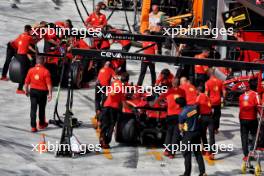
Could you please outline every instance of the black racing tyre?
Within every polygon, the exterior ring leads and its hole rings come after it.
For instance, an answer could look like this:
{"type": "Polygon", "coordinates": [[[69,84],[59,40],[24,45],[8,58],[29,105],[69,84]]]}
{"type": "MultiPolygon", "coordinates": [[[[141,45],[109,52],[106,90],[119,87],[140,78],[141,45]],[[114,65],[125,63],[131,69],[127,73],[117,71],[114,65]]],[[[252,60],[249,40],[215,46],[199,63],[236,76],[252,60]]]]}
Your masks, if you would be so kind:
{"type": "Polygon", "coordinates": [[[46,63],[45,65],[45,69],[46,67],[49,71],[51,75],[52,85],[54,86],[58,86],[60,77],[59,78],[58,71],[58,66],[55,64],[46,63]]]}
{"type": "Polygon", "coordinates": [[[23,64],[25,63],[19,61],[15,56],[10,63],[9,68],[9,77],[11,81],[15,83],[19,83],[23,82],[25,77],[26,77],[26,64],[23,64]]]}
{"type": "Polygon", "coordinates": [[[73,86],[76,88],[80,89],[82,87],[83,71],[83,67],[81,62],[80,61],[76,61],[72,63],[73,77],[73,86]]]}
{"type": "Polygon", "coordinates": [[[68,63],[61,63],[65,65],[60,65],[62,66],[59,68],[60,74],[60,75],[63,74],[61,86],[62,84],[62,87],[68,87],[68,81],[69,75],[70,67],[68,63]],[[62,74],[62,67],[64,66],[64,71],[62,74]]]}
{"type": "Polygon", "coordinates": [[[125,124],[127,123],[128,119],[123,117],[121,117],[117,122],[115,128],[115,141],[119,143],[123,143],[125,142],[123,138],[122,130],[125,124]]]}
{"type": "Polygon", "coordinates": [[[135,119],[129,119],[129,120],[124,126],[122,130],[122,132],[123,138],[125,142],[131,143],[135,142],[136,136],[136,130],[135,123],[135,119]]]}
{"type": "Polygon", "coordinates": [[[123,118],[119,119],[116,125],[115,130],[115,141],[121,143],[134,143],[136,140],[136,129],[135,120],[134,118],[122,117],[123,118]]]}

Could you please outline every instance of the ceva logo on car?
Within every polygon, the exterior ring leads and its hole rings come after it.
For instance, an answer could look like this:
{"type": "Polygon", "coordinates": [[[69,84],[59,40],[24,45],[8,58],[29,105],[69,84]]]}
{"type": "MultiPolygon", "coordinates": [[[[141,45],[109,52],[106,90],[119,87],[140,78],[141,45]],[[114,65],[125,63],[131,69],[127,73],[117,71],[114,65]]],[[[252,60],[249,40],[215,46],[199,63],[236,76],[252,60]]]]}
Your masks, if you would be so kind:
{"type": "Polygon", "coordinates": [[[92,36],[105,39],[111,39],[112,37],[113,36],[109,33],[103,34],[105,33],[100,32],[98,33],[94,33],[94,35],[92,36]]]}
{"type": "Polygon", "coordinates": [[[106,52],[101,52],[101,56],[103,57],[114,58],[122,58],[122,54],[120,53],[106,52]]]}

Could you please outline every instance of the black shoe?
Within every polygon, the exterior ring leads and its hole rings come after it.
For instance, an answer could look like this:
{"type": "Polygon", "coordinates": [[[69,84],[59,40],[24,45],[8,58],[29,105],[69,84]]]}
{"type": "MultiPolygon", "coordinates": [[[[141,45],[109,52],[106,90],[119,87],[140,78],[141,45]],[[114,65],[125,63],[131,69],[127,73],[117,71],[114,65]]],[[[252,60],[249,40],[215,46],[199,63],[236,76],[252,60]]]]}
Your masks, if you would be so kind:
{"type": "Polygon", "coordinates": [[[11,4],[11,8],[16,9],[18,9],[18,6],[15,4],[11,4]]]}

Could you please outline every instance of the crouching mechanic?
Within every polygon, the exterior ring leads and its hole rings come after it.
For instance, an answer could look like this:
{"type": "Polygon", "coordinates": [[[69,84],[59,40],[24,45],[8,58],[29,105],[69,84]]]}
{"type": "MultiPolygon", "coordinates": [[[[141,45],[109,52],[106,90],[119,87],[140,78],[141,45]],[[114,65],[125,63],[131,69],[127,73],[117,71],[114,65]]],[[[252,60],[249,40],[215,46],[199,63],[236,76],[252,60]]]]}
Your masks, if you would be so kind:
{"type": "Polygon", "coordinates": [[[183,134],[182,144],[186,150],[182,151],[183,153],[185,169],[183,176],[190,176],[191,174],[191,170],[192,166],[191,161],[192,163],[192,152],[193,152],[196,158],[198,165],[200,173],[200,176],[205,176],[205,166],[201,150],[201,137],[200,132],[199,115],[197,110],[197,106],[195,105],[186,106],[186,102],[182,101],[183,102],[179,102],[180,106],[184,107],[180,115],[179,116],[179,127],[183,134]]]}
{"type": "Polygon", "coordinates": [[[52,91],[51,76],[48,70],[43,66],[44,62],[44,57],[40,56],[39,55],[36,59],[36,63],[35,67],[31,68],[28,73],[25,80],[25,86],[26,96],[30,96],[31,106],[31,110],[30,114],[31,120],[31,131],[33,132],[37,132],[36,116],[37,108],[39,108],[39,129],[43,129],[47,127],[49,125],[48,124],[45,120],[45,111],[47,99],[51,102],[52,97],[52,91]],[[29,88],[30,86],[30,90],[29,92],[29,88]]]}
{"type": "Polygon", "coordinates": [[[101,145],[101,147],[106,149],[110,148],[109,143],[111,142],[113,130],[117,120],[120,117],[122,108],[122,104],[124,103],[125,97],[124,92],[122,92],[123,83],[129,82],[128,81],[128,76],[129,76],[126,72],[121,75],[121,80],[115,79],[112,83],[110,88],[106,90],[107,96],[107,97],[104,103],[102,111],[100,115],[100,123],[101,121],[100,128],[101,129],[99,141],[101,145]]]}

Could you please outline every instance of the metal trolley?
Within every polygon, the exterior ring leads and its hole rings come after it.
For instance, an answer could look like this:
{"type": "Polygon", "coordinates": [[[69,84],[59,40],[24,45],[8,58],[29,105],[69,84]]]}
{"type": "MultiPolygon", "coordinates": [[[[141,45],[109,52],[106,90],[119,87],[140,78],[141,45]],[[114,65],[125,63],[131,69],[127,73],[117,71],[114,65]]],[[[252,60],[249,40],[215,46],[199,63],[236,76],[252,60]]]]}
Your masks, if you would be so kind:
{"type": "Polygon", "coordinates": [[[254,173],[255,176],[260,176],[264,174],[262,171],[261,166],[261,159],[263,158],[264,154],[264,106],[259,106],[258,109],[259,110],[258,117],[258,125],[257,132],[253,148],[249,153],[248,157],[246,161],[243,161],[241,170],[243,174],[246,174],[248,170],[250,173],[254,173]],[[252,161],[255,161],[255,167],[253,167],[252,161]]]}

